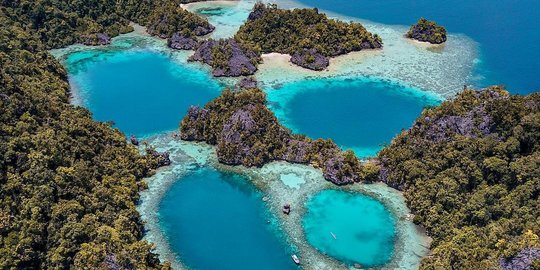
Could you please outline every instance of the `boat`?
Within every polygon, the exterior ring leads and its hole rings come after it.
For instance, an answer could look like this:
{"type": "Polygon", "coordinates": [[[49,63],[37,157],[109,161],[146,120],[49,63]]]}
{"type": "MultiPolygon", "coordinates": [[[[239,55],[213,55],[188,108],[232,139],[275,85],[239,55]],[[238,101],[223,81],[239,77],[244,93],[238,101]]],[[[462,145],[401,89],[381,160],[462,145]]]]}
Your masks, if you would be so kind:
{"type": "Polygon", "coordinates": [[[331,236],[335,239],[337,239],[336,235],[332,232],[330,232],[331,236]]]}
{"type": "Polygon", "coordinates": [[[295,264],[299,265],[300,263],[300,261],[298,257],[294,254],[291,256],[292,260],[296,263],[295,264]]]}

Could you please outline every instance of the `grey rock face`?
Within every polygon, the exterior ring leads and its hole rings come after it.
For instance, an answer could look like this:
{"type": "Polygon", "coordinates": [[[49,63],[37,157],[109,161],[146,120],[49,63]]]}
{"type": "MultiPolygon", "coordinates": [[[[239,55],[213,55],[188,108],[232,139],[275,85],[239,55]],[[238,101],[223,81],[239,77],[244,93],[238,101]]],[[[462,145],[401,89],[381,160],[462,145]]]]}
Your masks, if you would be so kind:
{"type": "Polygon", "coordinates": [[[317,50],[313,48],[311,49],[303,49],[303,51],[298,51],[293,54],[291,58],[291,62],[302,67],[317,71],[324,70],[329,64],[329,59],[317,51],[317,50]]]}
{"type": "Polygon", "coordinates": [[[85,45],[93,46],[110,44],[111,40],[111,39],[107,34],[103,33],[98,33],[94,34],[91,34],[85,35],[81,37],[81,42],[85,45]]]}
{"type": "Polygon", "coordinates": [[[255,78],[251,77],[241,79],[235,86],[235,89],[238,91],[242,89],[255,88],[257,88],[258,84],[255,78]]]}
{"type": "Polygon", "coordinates": [[[191,61],[199,61],[211,65],[213,68],[213,75],[217,77],[221,77],[225,76],[230,77],[253,75],[257,69],[254,63],[258,57],[254,52],[248,51],[244,51],[234,39],[227,39],[223,40],[209,40],[202,43],[192,56],[188,59],[191,61]],[[223,60],[213,59],[215,50],[217,50],[227,59],[223,60]]]}
{"type": "Polygon", "coordinates": [[[517,255],[512,258],[508,259],[501,258],[499,262],[501,269],[506,270],[527,270],[531,269],[531,265],[534,260],[540,260],[540,249],[536,248],[527,248],[520,251],[517,255]]]}
{"type": "Polygon", "coordinates": [[[208,109],[201,108],[197,106],[190,106],[187,114],[184,119],[185,122],[187,120],[189,128],[181,131],[180,136],[182,140],[193,141],[204,141],[204,127],[208,119],[209,115],[208,109]]]}
{"type": "Polygon", "coordinates": [[[172,37],[168,39],[168,47],[175,49],[182,50],[195,50],[198,46],[198,41],[193,37],[188,37],[183,35],[179,33],[175,33],[172,37]]]}

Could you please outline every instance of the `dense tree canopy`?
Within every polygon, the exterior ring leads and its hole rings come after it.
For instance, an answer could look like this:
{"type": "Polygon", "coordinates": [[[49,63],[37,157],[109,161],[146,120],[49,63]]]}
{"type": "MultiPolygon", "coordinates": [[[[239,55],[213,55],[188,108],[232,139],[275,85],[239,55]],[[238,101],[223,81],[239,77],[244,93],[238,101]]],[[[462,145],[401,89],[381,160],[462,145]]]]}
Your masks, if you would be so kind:
{"type": "Polygon", "coordinates": [[[87,269],[91,268],[110,269],[154,269],[163,268],[149,243],[142,241],[143,225],[135,208],[140,190],[145,186],[141,179],[164,161],[153,151],[143,157],[136,148],[127,144],[125,136],[109,124],[94,122],[88,110],[69,105],[69,88],[66,71],[45,49],[78,42],[81,34],[102,31],[114,35],[126,29],[127,21],[115,13],[107,14],[108,8],[114,8],[114,1],[52,1],[3,1],[0,10],[0,130],[0,269],[87,269]]]}
{"type": "Polygon", "coordinates": [[[439,44],[444,43],[447,39],[447,32],[444,27],[437,24],[433,21],[430,21],[424,18],[420,18],[416,24],[411,26],[409,30],[406,34],[406,37],[420,41],[424,42],[428,42],[434,44],[439,44]]]}
{"type": "Polygon", "coordinates": [[[512,257],[525,248],[540,248],[540,220],[540,94],[536,93],[528,96],[510,95],[500,87],[493,87],[479,92],[467,89],[453,100],[445,102],[440,106],[424,111],[411,129],[403,133],[393,140],[392,144],[380,153],[379,158],[382,164],[381,177],[388,184],[403,190],[409,207],[416,214],[415,221],[425,226],[433,238],[432,254],[422,262],[422,269],[497,269],[501,258],[512,257]]]}
{"type": "Polygon", "coordinates": [[[2,6],[4,14],[8,19],[36,37],[48,49],[61,47],[77,43],[85,43],[91,45],[106,44],[110,38],[134,30],[128,23],[132,21],[148,27],[153,34],[163,37],[170,37],[175,32],[180,32],[199,35],[204,34],[213,29],[205,19],[181,9],[178,5],[186,0],[93,0],[89,1],[71,0],[17,0],[13,1],[3,1],[2,6]],[[103,34],[105,40],[100,42],[98,34],[103,34]]]}
{"type": "Polygon", "coordinates": [[[333,141],[320,139],[314,140],[302,135],[291,134],[291,131],[281,125],[275,116],[266,106],[266,94],[255,86],[234,91],[225,88],[219,97],[206,104],[204,108],[191,107],[181,123],[181,139],[188,140],[203,141],[217,146],[217,154],[220,162],[233,165],[260,166],[273,160],[283,160],[295,163],[310,164],[321,169],[326,179],[338,185],[364,181],[374,181],[378,171],[371,166],[362,166],[352,151],[342,151],[333,141]]]}

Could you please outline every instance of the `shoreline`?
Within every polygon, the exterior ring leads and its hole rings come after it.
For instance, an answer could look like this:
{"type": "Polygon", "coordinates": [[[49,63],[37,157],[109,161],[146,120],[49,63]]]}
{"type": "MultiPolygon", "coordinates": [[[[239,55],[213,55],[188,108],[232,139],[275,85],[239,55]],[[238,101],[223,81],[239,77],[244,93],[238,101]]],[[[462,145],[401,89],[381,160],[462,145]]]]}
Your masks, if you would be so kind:
{"type": "Polygon", "coordinates": [[[310,197],[325,189],[332,189],[362,194],[373,198],[381,202],[394,216],[396,223],[396,238],[394,244],[393,254],[389,262],[374,269],[394,269],[397,265],[405,269],[417,269],[420,262],[418,255],[426,256],[429,251],[430,238],[422,232],[422,228],[415,225],[406,218],[410,213],[400,192],[389,187],[382,183],[367,184],[357,183],[345,186],[337,186],[325,180],[320,170],[308,165],[293,164],[282,161],[276,161],[266,164],[260,168],[247,168],[243,166],[231,166],[218,163],[214,147],[203,143],[186,142],[171,137],[172,133],[167,133],[150,138],[146,140],[159,151],[170,151],[171,166],[160,168],[153,176],[143,179],[148,184],[148,188],[140,193],[141,197],[137,208],[145,224],[146,233],[143,239],[155,244],[157,253],[162,260],[170,261],[175,269],[187,269],[182,263],[179,256],[171,249],[168,238],[160,228],[158,210],[161,199],[175,181],[181,181],[183,175],[204,166],[209,166],[218,170],[236,173],[243,175],[249,183],[255,186],[262,193],[264,202],[271,214],[277,218],[278,222],[276,229],[282,231],[287,245],[300,257],[302,269],[319,269],[323,270],[350,269],[350,266],[320,252],[310,245],[304,235],[302,224],[303,217],[307,210],[304,205],[310,197]],[[289,216],[281,214],[281,207],[286,203],[291,203],[292,210],[289,216]],[[297,178],[296,186],[285,183],[287,177],[297,178]]]}
{"type": "Polygon", "coordinates": [[[180,4],[180,7],[191,12],[195,11],[195,7],[199,6],[212,5],[224,5],[232,6],[237,4],[241,2],[241,0],[208,0],[210,1],[193,2],[184,4],[180,4]]]}

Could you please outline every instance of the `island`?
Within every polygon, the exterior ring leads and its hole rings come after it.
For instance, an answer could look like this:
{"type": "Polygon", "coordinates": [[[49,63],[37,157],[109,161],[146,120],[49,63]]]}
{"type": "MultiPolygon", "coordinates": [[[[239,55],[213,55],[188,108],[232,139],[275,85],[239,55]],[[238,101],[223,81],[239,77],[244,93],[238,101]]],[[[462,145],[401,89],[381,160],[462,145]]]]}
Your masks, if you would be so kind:
{"type": "Polygon", "coordinates": [[[203,107],[191,106],[180,125],[180,136],[182,140],[193,141],[202,141],[212,145],[216,145],[218,160],[227,165],[261,166],[275,160],[282,160],[295,163],[309,164],[322,169],[324,177],[333,183],[338,185],[349,184],[362,181],[369,182],[377,180],[378,169],[376,165],[371,163],[361,164],[352,151],[341,151],[337,145],[330,140],[317,139],[313,140],[305,136],[293,134],[286,128],[281,125],[275,116],[267,107],[266,94],[254,85],[252,79],[247,79],[238,85],[236,90],[224,89],[219,97],[213,100],[203,107]]]}
{"type": "MultiPolygon", "coordinates": [[[[233,38],[221,40],[211,40],[202,41],[191,60],[204,62],[213,68],[213,75],[218,77],[225,76],[231,77],[251,75],[255,73],[261,60],[261,54],[274,52],[292,55],[291,62],[302,67],[317,71],[324,70],[329,64],[329,58],[355,51],[382,48],[382,39],[376,34],[369,33],[360,23],[348,23],[328,18],[325,14],[319,13],[318,9],[298,9],[288,10],[280,9],[274,4],[256,3],[247,20],[233,38]]],[[[176,45],[172,48],[192,48],[192,45],[176,45]]],[[[182,36],[182,43],[196,44],[182,36]]]]}
{"type": "Polygon", "coordinates": [[[416,24],[411,26],[409,30],[405,36],[408,38],[416,40],[422,42],[428,42],[432,44],[441,44],[447,41],[447,34],[446,30],[443,26],[437,25],[434,21],[430,21],[424,18],[420,18],[416,24]]]}

